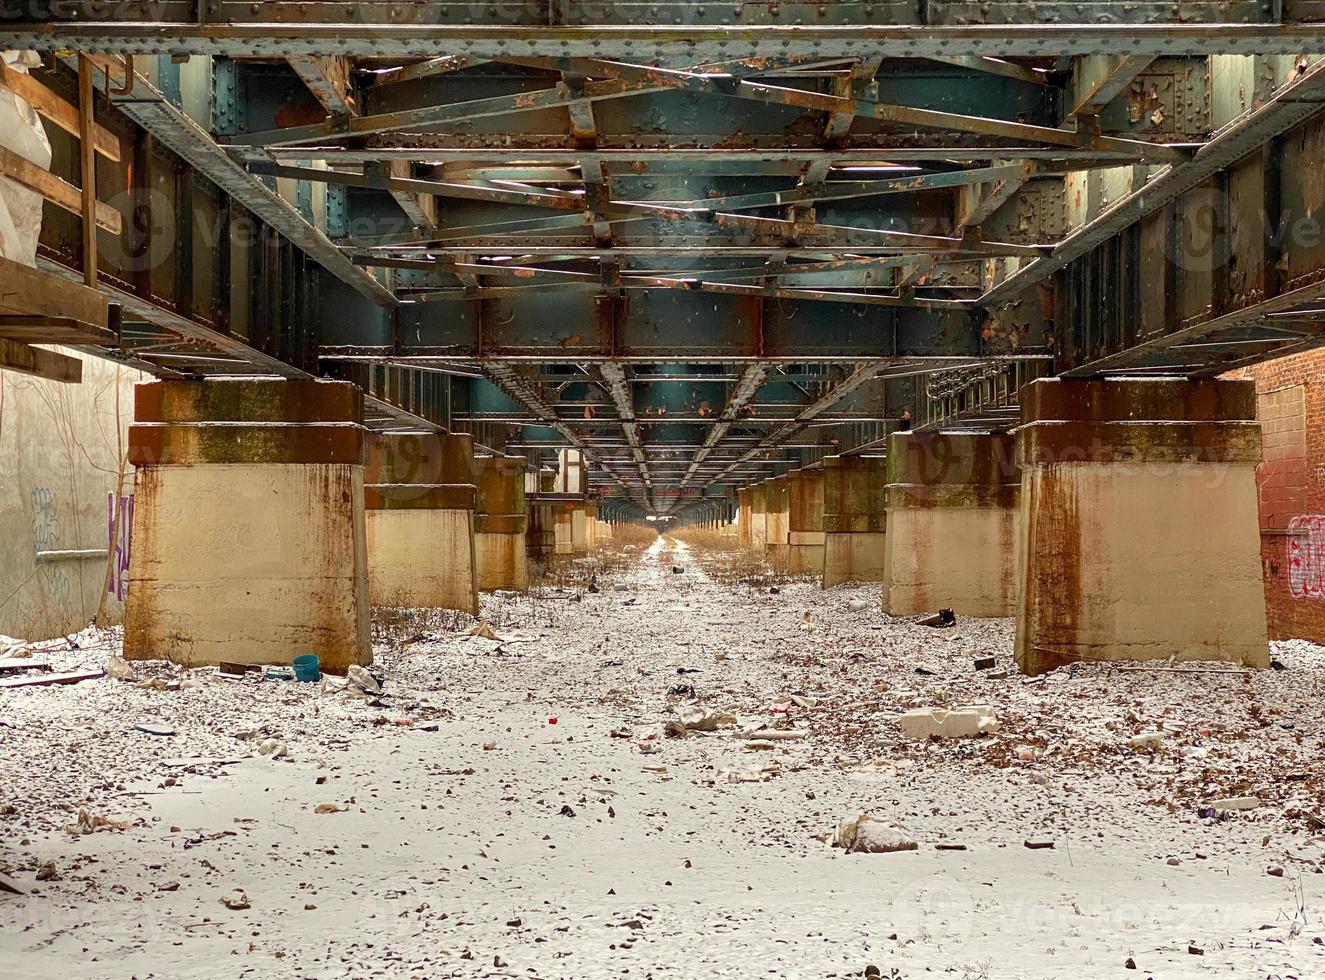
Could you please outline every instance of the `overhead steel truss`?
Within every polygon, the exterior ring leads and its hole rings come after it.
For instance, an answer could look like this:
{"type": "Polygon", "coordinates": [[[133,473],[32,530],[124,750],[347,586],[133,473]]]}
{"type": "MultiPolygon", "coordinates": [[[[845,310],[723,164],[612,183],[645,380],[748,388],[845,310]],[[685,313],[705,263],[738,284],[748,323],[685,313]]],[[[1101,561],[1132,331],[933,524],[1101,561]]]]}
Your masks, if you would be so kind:
{"type": "MultiPolygon", "coordinates": [[[[132,254],[153,251],[153,194],[171,172],[160,237],[170,239],[175,276],[103,256],[102,283],[127,313],[120,344],[105,354],[167,376],[335,374],[366,388],[373,427],[468,427],[484,445],[533,454],[574,446],[640,511],[711,505],[702,492],[880,443],[898,425],[1005,426],[1014,422],[1018,382],[1047,372],[1208,375],[1315,344],[1325,338],[1325,251],[1295,232],[1249,233],[1260,215],[1275,229],[1318,210],[1297,179],[1325,147],[1325,8],[1312,0],[1042,3],[931,0],[782,4],[547,0],[509,5],[127,0],[99,21],[100,5],[63,0],[0,18],[0,47],[92,53],[108,77],[97,115],[128,144],[122,201],[132,254]]],[[[42,244],[48,268],[78,269],[68,229],[56,221],[42,244]]]]}

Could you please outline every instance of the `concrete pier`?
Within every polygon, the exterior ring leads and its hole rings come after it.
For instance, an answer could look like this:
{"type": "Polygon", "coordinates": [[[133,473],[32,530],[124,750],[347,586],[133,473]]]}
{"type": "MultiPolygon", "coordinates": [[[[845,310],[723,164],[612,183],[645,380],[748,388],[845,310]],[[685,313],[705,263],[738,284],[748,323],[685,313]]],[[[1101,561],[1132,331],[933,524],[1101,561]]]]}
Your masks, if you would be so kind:
{"type": "Polygon", "coordinates": [[[1020,669],[1031,675],[1077,660],[1219,660],[1253,666],[1268,665],[1265,603],[1261,576],[1255,472],[1262,451],[1253,384],[1239,381],[1113,381],[1039,380],[1022,391],[1022,426],[1015,432],[1022,476],[1021,579],[1016,648],[1020,669]]]}
{"type": "Polygon", "coordinates": [[[751,487],[747,486],[737,489],[737,505],[736,534],[738,546],[744,549],[751,548],[752,537],[751,524],[751,508],[752,504],[751,487]]]}
{"type": "Polygon", "coordinates": [[[192,666],[220,663],[286,664],[300,654],[317,653],[324,671],[343,672],[351,664],[371,663],[363,477],[365,429],[361,425],[363,396],[353,384],[329,381],[228,379],[205,381],[156,381],[140,384],[135,391],[135,420],[129,431],[128,459],[135,467],[135,500],[123,652],[128,659],[166,659],[192,666]]]}
{"type": "Polygon", "coordinates": [[[1017,583],[1015,562],[1020,480],[1015,461],[1015,440],[1008,433],[949,432],[916,433],[898,432],[889,437],[887,464],[887,531],[882,606],[892,616],[912,616],[947,607],[964,616],[1003,617],[1014,615],[1017,583]]]}
{"type": "Polygon", "coordinates": [[[780,564],[785,564],[788,558],[789,538],[789,492],[788,481],[784,476],[767,480],[763,483],[765,508],[765,550],[770,560],[780,564]]]}
{"type": "Polygon", "coordinates": [[[787,474],[788,488],[788,571],[795,574],[822,574],[824,566],[825,535],[824,530],[824,476],[822,468],[794,470],[787,474]]]}
{"type": "Polygon", "coordinates": [[[885,487],[886,477],[884,456],[829,456],[822,459],[824,478],[824,559],[823,588],[829,588],[844,581],[866,582],[882,581],[885,569],[885,487]]]}
{"type": "Polygon", "coordinates": [[[526,498],[527,510],[526,549],[527,559],[531,562],[546,562],[552,559],[556,551],[555,523],[556,503],[541,496],[553,492],[556,481],[556,472],[548,467],[538,472],[526,474],[526,498]]]}
{"type": "Polygon", "coordinates": [[[750,507],[749,516],[749,548],[757,554],[764,554],[768,540],[765,505],[765,485],[761,483],[748,486],[750,507]]]}
{"type": "Polygon", "coordinates": [[[489,456],[478,458],[477,493],[477,511],[475,521],[475,551],[478,588],[484,591],[499,590],[523,590],[529,587],[525,538],[527,523],[524,494],[525,459],[518,456],[489,456]]]}
{"type": "Polygon", "coordinates": [[[474,537],[474,513],[476,502],[476,470],[470,434],[400,433],[373,434],[369,439],[365,491],[369,592],[373,605],[401,607],[435,607],[478,613],[474,537]]]}

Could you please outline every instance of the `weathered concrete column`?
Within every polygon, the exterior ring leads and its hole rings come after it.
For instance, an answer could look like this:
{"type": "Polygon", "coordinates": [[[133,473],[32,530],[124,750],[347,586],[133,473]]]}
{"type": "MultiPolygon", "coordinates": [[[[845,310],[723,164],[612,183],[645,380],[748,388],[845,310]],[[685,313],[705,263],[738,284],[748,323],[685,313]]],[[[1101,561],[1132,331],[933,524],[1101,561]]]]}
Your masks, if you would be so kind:
{"type": "Polygon", "coordinates": [[[527,506],[526,552],[528,560],[545,562],[552,558],[556,551],[555,530],[555,520],[556,506],[553,502],[539,501],[532,501],[527,506]]]}
{"type": "Polygon", "coordinates": [[[597,512],[598,514],[598,502],[596,498],[591,498],[586,504],[585,510],[589,550],[592,551],[598,547],[599,542],[597,512]]]}
{"type": "Polygon", "coordinates": [[[1267,629],[1259,550],[1255,468],[1262,454],[1252,381],[1111,381],[1039,380],[1022,391],[1022,426],[1016,431],[1018,460],[1022,470],[1021,575],[1016,651],[1022,672],[1033,674],[1076,660],[1220,660],[1262,667],[1268,665],[1267,629]]]}
{"type": "Polygon", "coordinates": [[[740,487],[737,492],[737,518],[736,522],[738,547],[747,549],[751,547],[751,487],[740,487]]]}
{"type": "Polygon", "coordinates": [[[554,546],[555,554],[568,556],[573,554],[573,537],[575,505],[574,501],[565,501],[557,505],[554,514],[554,546]]]}
{"type": "Polygon", "coordinates": [[[369,437],[365,490],[369,593],[372,604],[393,607],[436,607],[478,613],[474,550],[474,513],[476,501],[476,469],[471,435],[425,432],[391,432],[369,437]]]}
{"type": "Polygon", "coordinates": [[[371,663],[363,480],[364,430],[360,389],[344,381],[238,380],[154,381],[136,386],[135,421],[129,431],[128,460],[136,466],[133,532],[125,616],[124,655],[130,659],[167,658],[180,664],[287,663],[298,654],[317,653],[323,670],[343,673],[349,665],[371,663]]]}
{"type": "Polygon", "coordinates": [[[829,456],[822,459],[824,478],[824,527],[825,539],[823,587],[828,588],[843,582],[881,581],[884,574],[885,546],[885,458],[880,456],[829,456]]]}
{"type": "Polygon", "coordinates": [[[478,459],[477,510],[475,521],[475,556],[479,590],[525,590],[528,584],[527,559],[524,539],[527,526],[524,495],[524,458],[517,456],[491,456],[478,459]]]}
{"type": "Polygon", "coordinates": [[[571,512],[571,553],[578,556],[586,555],[594,548],[594,529],[593,524],[596,511],[596,504],[591,501],[580,501],[575,504],[571,512]]]}
{"type": "Polygon", "coordinates": [[[763,483],[748,486],[750,505],[750,521],[749,548],[756,553],[762,555],[765,551],[767,539],[767,529],[765,505],[765,487],[763,483]]]}
{"type": "Polygon", "coordinates": [[[765,549],[770,558],[778,562],[785,562],[788,556],[789,534],[789,499],[788,480],[784,477],[766,479],[763,485],[765,489],[766,536],[765,549]]]}
{"type": "Polygon", "coordinates": [[[1015,439],[1008,433],[944,432],[926,433],[896,432],[889,436],[887,463],[885,574],[883,582],[883,609],[893,616],[911,616],[945,607],[971,617],[1003,617],[1015,615],[1017,583],[1015,561],[1020,479],[1015,463],[1015,439]]]}
{"type": "Polygon", "coordinates": [[[822,469],[794,470],[787,474],[789,510],[788,528],[789,540],[788,571],[797,574],[821,574],[824,566],[824,478],[822,469]]]}

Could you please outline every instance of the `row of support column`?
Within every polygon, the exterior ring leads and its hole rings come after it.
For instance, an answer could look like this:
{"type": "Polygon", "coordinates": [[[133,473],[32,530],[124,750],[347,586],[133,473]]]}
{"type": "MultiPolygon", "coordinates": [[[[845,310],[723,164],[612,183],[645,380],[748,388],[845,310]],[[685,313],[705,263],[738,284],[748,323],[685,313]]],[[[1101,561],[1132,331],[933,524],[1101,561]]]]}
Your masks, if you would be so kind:
{"type": "Polygon", "coordinates": [[[1220,660],[1255,666],[1269,665],[1259,552],[1254,468],[1260,460],[1260,434],[1251,382],[1066,380],[1044,379],[1023,389],[1022,423],[1013,433],[893,433],[886,456],[825,457],[820,465],[740,490],[736,532],[741,546],[776,557],[783,546],[794,571],[821,571],[824,588],[850,581],[880,581],[883,609],[891,615],[911,616],[946,607],[965,617],[1017,617],[1016,657],[1023,671],[1033,674],[1081,660],[1220,660]]]}
{"type": "MultiPolygon", "coordinates": [[[[525,497],[525,460],[516,456],[475,457],[470,435],[425,432],[371,434],[363,426],[362,392],[351,383],[319,380],[218,379],[201,382],[155,381],[137,385],[127,458],[135,467],[135,508],[125,613],[125,656],[134,659],[168,659],[182,664],[282,663],[301,653],[314,653],[329,673],[371,662],[369,604],[454,609],[477,614],[479,590],[522,590],[528,585],[528,554],[554,551],[553,514],[535,511],[539,534],[532,535],[525,497]]],[[[594,500],[576,502],[572,548],[591,550],[600,532],[594,500]]]]}

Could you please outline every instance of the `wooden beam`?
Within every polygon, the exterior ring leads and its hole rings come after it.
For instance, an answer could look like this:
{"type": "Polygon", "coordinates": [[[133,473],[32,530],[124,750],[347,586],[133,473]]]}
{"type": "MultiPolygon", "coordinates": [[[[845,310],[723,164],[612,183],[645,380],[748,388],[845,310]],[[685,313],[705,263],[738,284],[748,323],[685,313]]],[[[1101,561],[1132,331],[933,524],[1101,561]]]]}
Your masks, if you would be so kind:
{"type": "MultiPolygon", "coordinates": [[[[81,217],[83,210],[82,190],[32,163],[15,152],[0,145],[0,174],[31,190],[40,194],[47,200],[81,217]]],[[[97,225],[116,235],[121,234],[122,218],[118,211],[101,202],[93,202],[97,225]]]]}
{"type": "MultiPolygon", "coordinates": [[[[98,220],[98,202],[96,196],[96,155],[93,143],[94,107],[94,64],[85,56],[80,56],[78,61],[81,180],[82,256],[85,284],[90,287],[96,286],[98,261],[96,231],[98,220]]],[[[117,224],[119,215],[115,213],[117,224]]]]}
{"type": "MultiPolygon", "coordinates": [[[[0,60],[0,85],[9,89],[26,101],[43,117],[64,131],[75,136],[79,135],[79,123],[78,110],[28,74],[7,66],[0,60]]],[[[121,158],[121,146],[117,136],[99,124],[93,124],[93,141],[97,152],[111,162],[119,162],[121,158]]]]}
{"type": "Polygon", "coordinates": [[[100,327],[67,317],[36,316],[28,314],[0,314],[0,337],[27,343],[78,345],[101,345],[118,346],[120,341],[112,330],[100,327]]]}
{"type": "Polygon", "coordinates": [[[76,384],[82,382],[82,362],[75,358],[12,340],[0,338],[0,368],[35,376],[58,382],[76,384]]]}
{"type": "Polygon", "coordinates": [[[65,317],[103,328],[108,325],[108,304],[106,296],[98,291],[0,256],[0,313],[11,313],[47,317],[65,317]]]}

